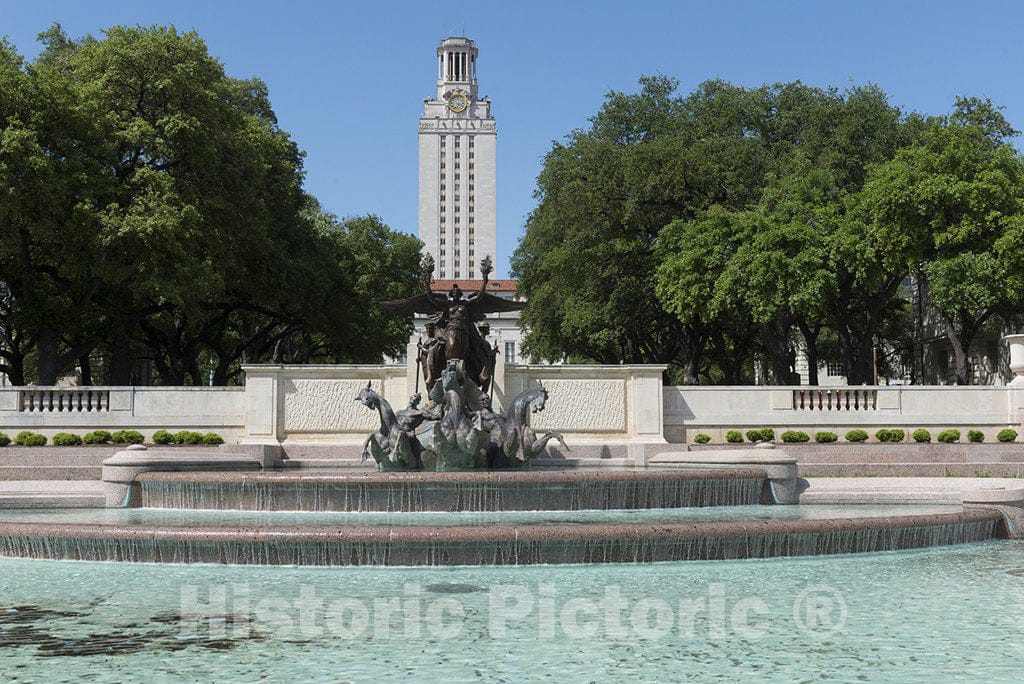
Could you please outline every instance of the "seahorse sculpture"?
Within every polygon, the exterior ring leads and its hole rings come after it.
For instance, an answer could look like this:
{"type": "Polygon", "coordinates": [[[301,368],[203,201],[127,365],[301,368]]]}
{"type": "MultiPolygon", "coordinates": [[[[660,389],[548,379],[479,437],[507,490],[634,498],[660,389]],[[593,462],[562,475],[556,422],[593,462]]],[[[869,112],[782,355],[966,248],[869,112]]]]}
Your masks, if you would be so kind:
{"type": "Polygon", "coordinates": [[[528,414],[544,410],[548,395],[543,387],[527,390],[516,396],[505,416],[492,410],[490,400],[466,374],[461,360],[451,358],[430,392],[430,403],[422,410],[418,408],[419,394],[410,397],[409,407],[396,413],[387,401],[367,384],[355,399],[380,414],[381,428],[368,437],[363,446],[362,460],[373,458],[381,470],[455,470],[524,467],[544,452],[552,439],[569,449],[560,433],[549,432],[538,438],[528,423],[528,414]]]}
{"type": "Polygon", "coordinates": [[[409,408],[402,410],[397,417],[389,402],[371,388],[369,381],[366,387],[361,389],[355,399],[367,407],[378,411],[381,423],[379,430],[368,437],[364,443],[360,463],[372,457],[381,470],[404,470],[417,469],[422,467],[419,455],[421,448],[419,443],[415,440],[413,430],[423,421],[424,416],[416,407],[420,398],[416,394],[411,398],[409,408]]]}
{"type": "Polygon", "coordinates": [[[571,451],[559,432],[548,432],[538,438],[528,423],[528,412],[542,412],[548,397],[546,389],[539,387],[521,392],[512,402],[504,418],[492,432],[492,441],[496,443],[497,449],[491,452],[492,461],[498,461],[491,465],[508,467],[527,464],[545,451],[549,442],[553,439],[560,443],[564,449],[571,451]]]}

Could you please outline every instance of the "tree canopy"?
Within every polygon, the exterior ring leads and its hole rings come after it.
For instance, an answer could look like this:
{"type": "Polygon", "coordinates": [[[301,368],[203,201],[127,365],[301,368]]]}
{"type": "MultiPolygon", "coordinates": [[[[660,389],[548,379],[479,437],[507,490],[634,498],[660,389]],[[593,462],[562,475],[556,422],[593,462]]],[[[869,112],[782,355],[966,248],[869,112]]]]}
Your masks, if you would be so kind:
{"type": "Polygon", "coordinates": [[[408,322],[382,315],[375,303],[415,285],[419,244],[416,239],[390,230],[374,216],[338,222],[303,191],[303,153],[279,125],[263,81],[230,78],[197,34],[163,27],[112,27],[100,38],[71,39],[56,25],[39,36],[46,49],[28,64],[7,41],[0,43],[0,278],[3,311],[0,335],[0,367],[16,385],[32,379],[47,385],[77,366],[88,383],[94,359],[102,359],[103,381],[111,385],[132,383],[139,360],[150,360],[161,383],[231,382],[246,361],[377,360],[382,352],[399,353],[409,334],[408,322]]]}
{"type": "Polygon", "coordinates": [[[582,357],[605,363],[654,362],[671,364],[670,376],[686,382],[750,382],[757,361],[773,383],[793,383],[795,350],[805,350],[814,384],[820,359],[841,363],[850,383],[872,382],[879,347],[906,356],[910,323],[907,278],[925,282],[933,304],[946,321],[949,339],[965,348],[987,318],[1023,309],[1016,259],[1020,251],[1021,158],[1007,140],[1016,133],[990,102],[962,98],[951,116],[929,118],[900,111],[876,85],[822,90],[798,82],[748,88],[713,80],[680,97],[675,80],[661,76],[642,78],[638,94],[610,93],[587,129],[573,131],[547,154],[524,238],[512,262],[526,300],[527,352],[542,358],[582,357]]]}

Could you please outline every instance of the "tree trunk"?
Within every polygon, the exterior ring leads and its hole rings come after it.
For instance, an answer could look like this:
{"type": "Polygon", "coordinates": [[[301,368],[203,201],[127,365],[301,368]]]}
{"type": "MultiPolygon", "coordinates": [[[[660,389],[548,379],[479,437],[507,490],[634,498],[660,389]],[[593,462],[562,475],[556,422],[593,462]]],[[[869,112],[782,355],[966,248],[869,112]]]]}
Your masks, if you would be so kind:
{"type": "Polygon", "coordinates": [[[763,346],[769,358],[772,371],[772,385],[791,385],[790,376],[791,375],[789,325],[787,321],[775,319],[767,323],[760,324],[763,346]]]}
{"type": "Polygon", "coordinates": [[[91,360],[89,355],[85,355],[79,358],[78,362],[81,378],[81,385],[86,386],[90,386],[93,384],[91,368],[91,360]]]}
{"type": "Polygon", "coordinates": [[[58,335],[55,329],[49,328],[40,328],[38,336],[37,350],[38,352],[37,361],[38,383],[44,386],[55,385],[60,371],[58,359],[58,335]]]}
{"type": "Polygon", "coordinates": [[[132,354],[127,338],[123,333],[119,332],[114,337],[109,347],[108,367],[106,371],[106,384],[113,386],[126,386],[131,384],[132,354]]]}
{"type": "Polygon", "coordinates": [[[962,310],[956,318],[941,314],[948,337],[953,348],[955,383],[959,385],[970,385],[972,380],[969,359],[970,347],[989,314],[987,312],[978,317],[973,316],[962,310]],[[958,318],[960,325],[958,330],[955,323],[958,318]]]}

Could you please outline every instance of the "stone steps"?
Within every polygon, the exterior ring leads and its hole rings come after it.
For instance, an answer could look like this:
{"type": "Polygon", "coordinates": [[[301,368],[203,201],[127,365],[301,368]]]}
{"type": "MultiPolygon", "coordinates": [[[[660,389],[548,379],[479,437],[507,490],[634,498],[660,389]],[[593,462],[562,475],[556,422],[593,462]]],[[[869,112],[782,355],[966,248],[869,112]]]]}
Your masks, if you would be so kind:
{"type": "Polygon", "coordinates": [[[37,481],[0,481],[0,509],[21,508],[101,508],[105,506],[105,500],[103,483],[98,480],[92,481],[37,481]]]}
{"type": "Polygon", "coordinates": [[[105,459],[112,456],[124,447],[124,445],[112,446],[80,447],[15,447],[11,446],[0,448],[0,468],[7,467],[32,466],[100,466],[105,459]]]}
{"type": "Polygon", "coordinates": [[[21,465],[15,466],[0,466],[0,481],[64,480],[81,481],[100,479],[102,467],[98,465],[94,466],[68,465],[60,466],[32,465],[21,465]]]}
{"type": "Polygon", "coordinates": [[[983,463],[993,463],[1024,464],[1024,453],[1010,453],[1000,452],[984,453],[970,452],[966,454],[917,451],[911,450],[900,453],[858,453],[854,448],[843,453],[827,454],[803,454],[780,445],[779,449],[793,456],[799,464],[826,464],[887,463],[893,464],[908,463],[958,464],[983,463]]]}
{"type": "Polygon", "coordinates": [[[977,477],[1020,478],[1024,477],[1024,463],[987,462],[957,463],[916,462],[886,463],[806,463],[802,462],[798,464],[800,477],[977,477]]]}

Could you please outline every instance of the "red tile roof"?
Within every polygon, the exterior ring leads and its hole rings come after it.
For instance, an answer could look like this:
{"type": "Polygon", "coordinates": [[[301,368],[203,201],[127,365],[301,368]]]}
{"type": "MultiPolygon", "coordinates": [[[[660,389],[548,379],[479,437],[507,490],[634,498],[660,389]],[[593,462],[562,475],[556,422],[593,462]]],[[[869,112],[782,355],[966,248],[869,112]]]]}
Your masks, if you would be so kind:
{"type": "MultiPolygon", "coordinates": [[[[445,279],[441,280],[434,280],[431,287],[434,292],[447,292],[451,287],[456,282],[465,294],[477,291],[480,287],[483,281],[479,279],[472,280],[468,279],[445,279]]],[[[515,293],[517,288],[517,280],[505,279],[507,280],[490,280],[487,287],[487,292],[506,292],[515,293]]]]}

